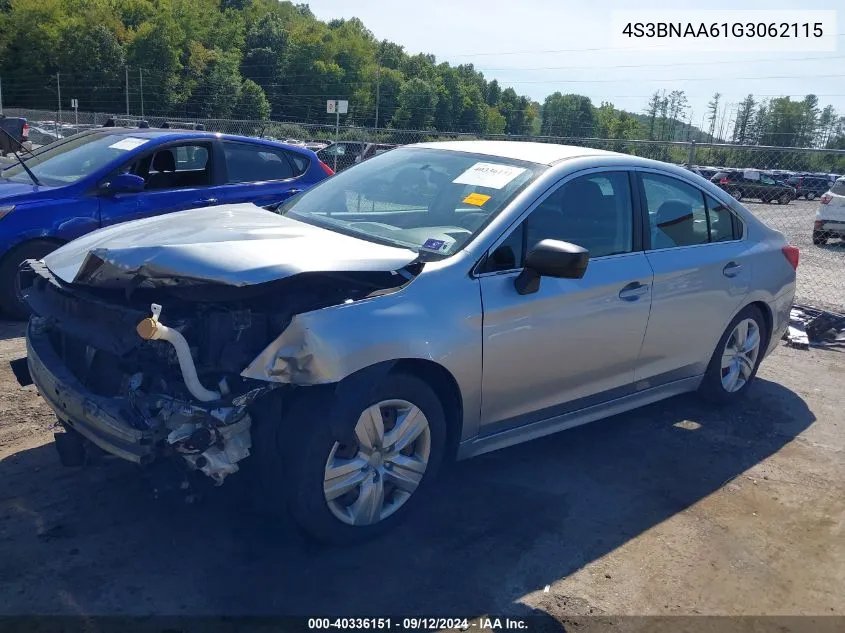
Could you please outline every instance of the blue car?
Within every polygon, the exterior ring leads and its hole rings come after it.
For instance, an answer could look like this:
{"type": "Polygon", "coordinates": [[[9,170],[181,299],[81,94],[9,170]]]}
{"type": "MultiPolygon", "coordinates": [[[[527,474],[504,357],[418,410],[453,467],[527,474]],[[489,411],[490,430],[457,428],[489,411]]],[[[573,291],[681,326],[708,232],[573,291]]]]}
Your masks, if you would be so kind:
{"type": "Polygon", "coordinates": [[[104,128],[84,132],[52,144],[19,164],[5,165],[0,172],[0,306],[8,317],[24,318],[28,312],[17,296],[17,270],[22,260],[39,259],[65,243],[91,231],[117,223],[203,206],[247,202],[271,208],[334,173],[310,150],[260,139],[196,131],[104,128]]]}

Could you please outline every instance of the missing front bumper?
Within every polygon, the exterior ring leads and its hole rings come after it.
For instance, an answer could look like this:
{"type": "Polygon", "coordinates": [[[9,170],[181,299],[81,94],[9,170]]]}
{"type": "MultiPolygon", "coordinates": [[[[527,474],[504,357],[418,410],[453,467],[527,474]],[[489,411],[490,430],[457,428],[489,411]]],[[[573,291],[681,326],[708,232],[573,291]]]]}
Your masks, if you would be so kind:
{"type": "Polygon", "coordinates": [[[125,422],[120,411],[121,403],[120,399],[103,397],[92,393],[66,368],[52,347],[46,332],[41,331],[31,323],[28,327],[26,339],[29,375],[41,395],[54,411],[59,420],[105,451],[123,459],[140,464],[150,463],[155,457],[155,442],[159,439],[153,431],[136,429],[125,422]]]}

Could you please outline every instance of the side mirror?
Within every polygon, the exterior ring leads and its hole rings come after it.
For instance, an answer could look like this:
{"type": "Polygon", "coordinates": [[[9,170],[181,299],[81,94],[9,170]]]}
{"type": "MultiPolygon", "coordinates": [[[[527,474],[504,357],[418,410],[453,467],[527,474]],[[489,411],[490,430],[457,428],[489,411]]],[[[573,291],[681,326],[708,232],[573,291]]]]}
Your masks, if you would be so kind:
{"type": "Polygon", "coordinates": [[[100,191],[108,194],[125,193],[136,193],[144,190],[145,184],[145,180],[141,177],[133,174],[126,173],[120,174],[105,182],[100,186],[100,191]]]}
{"type": "Polygon", "coordinates": [[[535,292],[539,289],[540,278],[544,276],[558,278],[579,279],[584,276],[589,260],[589,252],[584,248],[571,243],[557,240],[546,239],[539,242],[527,255],[524,268],[520,274],[514,281],[515,288],[519,294],[523,295],[535,292]]]}

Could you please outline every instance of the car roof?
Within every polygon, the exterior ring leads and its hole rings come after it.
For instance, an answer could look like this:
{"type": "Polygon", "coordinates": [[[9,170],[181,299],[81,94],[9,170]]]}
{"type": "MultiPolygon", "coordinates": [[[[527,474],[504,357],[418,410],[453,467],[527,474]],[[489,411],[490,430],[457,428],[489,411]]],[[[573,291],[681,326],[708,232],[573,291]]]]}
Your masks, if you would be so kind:
{"type": "Polygon", "coordinates": [[[270,147],[282,147],[294,151],[306,153],[310,155],[311,151],[304,147],[256,137],[226,134],[201,130],[185,130],[177,128],[156,129],[152,128],[127,128],[114,126],[116,127],[102,127],[84,131],[80,134],[94,134],[130,136],[138,138],[154,139],[161,142],[192,139],[210,139],[214,138],[266,145],[270,147]]]}
{"type": "Polygon", "coordinates": [[[549,165],[571,158],[587,156],[629,156],[624,154],[577,146],[563,145],[548,143],[514,141],[484,140],[456,141],[434,142],[414,144],[413,147],[419,147],[472,153],[549,165]]]}

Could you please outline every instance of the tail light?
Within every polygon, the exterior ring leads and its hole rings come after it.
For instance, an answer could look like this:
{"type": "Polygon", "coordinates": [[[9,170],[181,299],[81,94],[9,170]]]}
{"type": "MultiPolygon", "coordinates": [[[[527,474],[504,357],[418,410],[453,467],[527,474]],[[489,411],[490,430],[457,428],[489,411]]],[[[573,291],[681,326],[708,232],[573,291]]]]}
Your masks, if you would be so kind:
{"type": "Polygon", "coordinates": [[[815,222],[814,220],[814,230],[823,230],[824,226],[824,221],[820,220],[816,220],[815,222]]]}
{"type": "Polygon", "coordinates": [[[782,248],[782,251],[785,257],[792,267],[796,270],[799,264],[799,258],[800,252],[798,248],[791,245],[787,245],[782,248]]]}
{"type": "Polygon", "coordinates": [[[719,184],[725,185],[729,183],[729,182],[728,178],[724,177],[719,180],[719,184]]]}
{"type": "Polygon", "coordinates": [[[29,135],[30,127],[28,123],[24,123],[23,125],[22,132],[22,140],[27,140],[29,135]]]}
{"type": "Polygon", "coordinates": [[[335,174],[331,167],[328,166],[325,162],[321,161],[319,162],[320,166],[327,175],[331,176],[335,174]]]}
{"type": "Polygon", "coordinates": [[[832,200],[832,195],[827,193],[825,193],[820,199],[821,204],[825,204],[823,205],[829,204],[832,200]]]}

